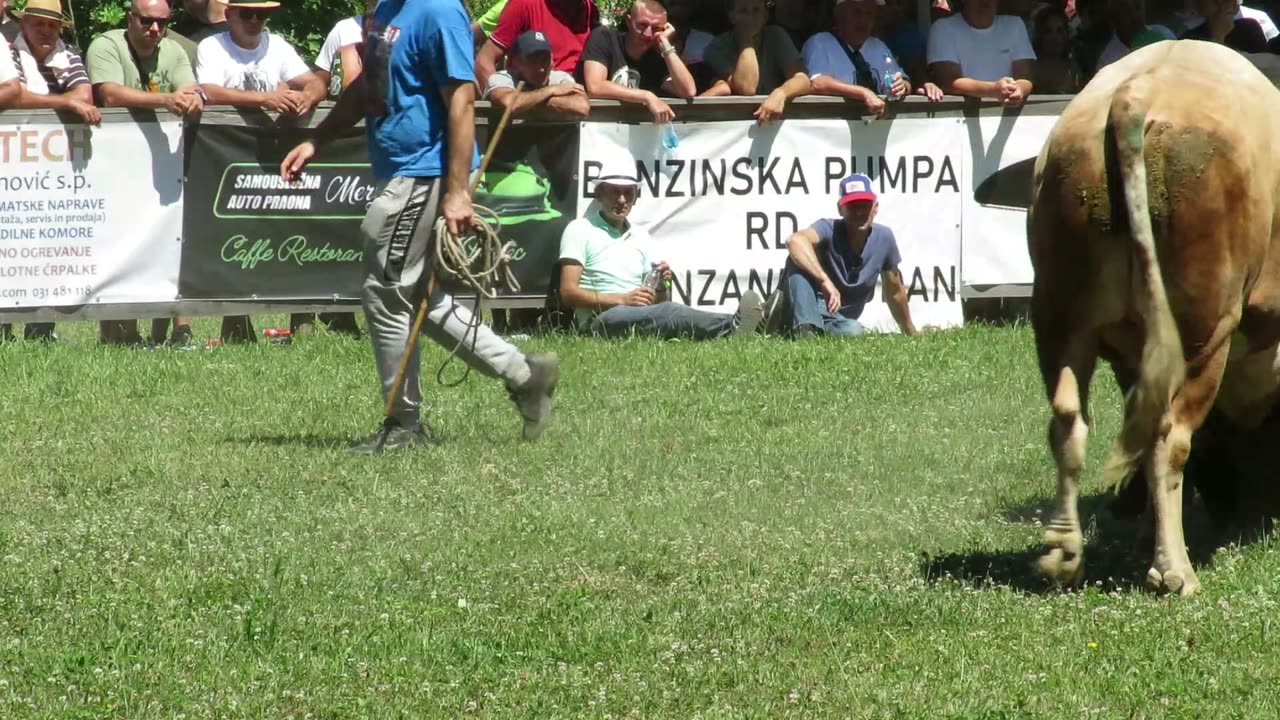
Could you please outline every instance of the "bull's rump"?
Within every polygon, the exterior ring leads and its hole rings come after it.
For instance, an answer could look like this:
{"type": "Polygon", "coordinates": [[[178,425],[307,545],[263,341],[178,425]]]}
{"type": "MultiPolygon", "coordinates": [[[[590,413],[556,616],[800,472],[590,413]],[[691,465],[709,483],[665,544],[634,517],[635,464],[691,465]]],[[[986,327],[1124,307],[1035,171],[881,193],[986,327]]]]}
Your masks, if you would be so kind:
{"type": "MultiPolygon", "coordinates": [[[[1028,219],[1028,239],[1037,293],[1088,298],[1088,306],[1061,310],[1069,314],[1088,313],[1075,321],[1100,326],[1132,319],[1131,246],[1122,182],[1108,128],[1116,95],[1141,96],[1149,209],[1166,286],[1174,308],[1185,308],[1188,298],[1201,299],[1233,284],[1238,288],[1259,275],[1275,210],[1277,158],[1273,138],[1280,113],[1280,95],[1250,63],[1224,46],[1196,41],[1168,41],[1148,46],[1103,69],[1065,109],[1038,158],[1028,219]]],[[[1210,298],[1212,307],[1198,320],[1178,311],[1179,325],[1196,337],[1203,328],[1194,327],[1221,318],[1218,299],[1210,298]]],[[[1140,342],[1116,350],[1130,356],[1140,346],[1140,342]]]]}

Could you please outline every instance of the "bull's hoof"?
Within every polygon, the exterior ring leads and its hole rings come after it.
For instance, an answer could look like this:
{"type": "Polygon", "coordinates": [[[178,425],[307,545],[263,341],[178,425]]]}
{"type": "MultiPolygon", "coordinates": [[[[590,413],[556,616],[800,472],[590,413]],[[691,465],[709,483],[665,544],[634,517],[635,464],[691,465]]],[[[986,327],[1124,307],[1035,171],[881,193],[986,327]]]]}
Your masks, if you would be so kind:
{"type": "Polygon", "coordinates": [[[1083,538],[1078,530],[1063,530],[1050,527],[1045,534],[1045,541],[1049,551],[1038,560],[1038,569],[1041,575],[1059,587],[1073,587],[1079,584],[1083,577],[1083,538]]]}
{"type": "Polygon", "coordinates": [[[1146,582],[1149,589],[1161,595],[1170,594],[1181,596],[1187,596],[1196,592],[1200,585],[1194,571],[1189,568],[1182,570],[1174,568],[1162,572],[1153,567],[1148,570],[1146,582]]]}

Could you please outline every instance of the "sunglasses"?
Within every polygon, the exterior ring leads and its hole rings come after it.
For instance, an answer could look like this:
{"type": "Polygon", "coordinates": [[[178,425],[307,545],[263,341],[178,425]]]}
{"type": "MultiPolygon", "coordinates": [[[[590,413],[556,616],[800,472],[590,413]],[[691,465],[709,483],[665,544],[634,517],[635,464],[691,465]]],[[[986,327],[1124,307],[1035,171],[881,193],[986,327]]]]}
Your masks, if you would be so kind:
{"type": "Polygon", "coordinates": [[[144,28],[148,28],[153,24],[162,29],[166,28],[170,21],[170,17],[147,17],[136,13],[130,12],[133,16],[144,28]]]}
{"type": "Polygon", "coordinates": [[[260,19],[264,21],[267,20],[271,13],[271,10],[267,9],[239,8],[238,12],[241,19],[248,21],[260,19]]]}

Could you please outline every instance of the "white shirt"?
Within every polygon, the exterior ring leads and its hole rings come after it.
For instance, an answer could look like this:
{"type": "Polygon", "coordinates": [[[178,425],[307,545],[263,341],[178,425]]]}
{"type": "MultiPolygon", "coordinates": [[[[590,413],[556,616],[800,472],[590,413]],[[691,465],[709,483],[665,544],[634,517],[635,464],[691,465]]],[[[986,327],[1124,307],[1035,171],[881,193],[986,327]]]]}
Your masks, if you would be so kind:
{"type": "Polygon", "coordinates": [[[983,29],[972,28],[959,13],[936,21],[931,27],[927,43],[927,63],[952,62],[961,65],[961,76],[991,83],[1012,75],[1012,62],[1023,60],[1034,60],[1036,56],[1031,46],[1025,25],[1019,17],[998,14],[990,27],[983,29]]]}
{"type": "MultiPolygon", "coordinates": [[[[802,56],[811,79],[823,75],[847,84],[856,84],[856,69],[843,42],[831,32],[823,32],[814,35],[807,40],[802,50],[802,56]]],[[[878,38],[871,36],[866,39],[858,50],[848,49],[861,55],[871,69],[875,83],[870,89],[883,94],[888,94],[888,88],[883,87],[884,72],[906,74],[899,65],[896,58],[886,44],[878,38]]]]}
{"type": "Polygon", "coordinates": [[[325,71],[332,72],[335,61],[340,61],[340,49],[363,42],[361,17],[349,17],[340,21],[332,28],[318,53],[314,64],[318,68],[325,71]]]}
{"type": "Polygon", "coordinates": [[[0,37],[0,84],[19,77],[18,71],[12,60],[12,52],[9,43],[2,37],[0,37]]]}
{"type": "Polygon", "coordinates": [[[309,72],[309,68],[289,43],[264,31],[261,35],[258,47],[251,50],[241,48],[232,41],[228,31],[203,39],[197,47],[196,74],[198,83],[216,85],[230,89],[260,92],[273,92],[281,85],[309,72]]]}
{"type": "MultiPolygon", "coordinates": [[[[1100,53],[1096,69],[1100,69],[1124,57],[1132,51],[1131,47],[1127,46],[1113,33],[1109,42],[1100,53]]],[[[1163,25],[1150,25],[1146,26],[1147,30],[1159,33],[1166,39],[1171,40],[1177,39],[1173,32],[1163,25]]]]}

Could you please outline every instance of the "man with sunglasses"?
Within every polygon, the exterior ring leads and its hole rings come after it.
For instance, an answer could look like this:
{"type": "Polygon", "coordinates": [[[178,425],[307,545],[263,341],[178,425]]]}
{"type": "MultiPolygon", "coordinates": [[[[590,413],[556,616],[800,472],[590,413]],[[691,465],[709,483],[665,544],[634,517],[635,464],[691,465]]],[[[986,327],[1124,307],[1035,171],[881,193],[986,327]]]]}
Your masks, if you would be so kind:
{"type": "MultiPolygon", "coordinates": [[[[474,212],[468,184],[479,163],[475,139],[475,69],[469,16],[459,0],[384,0],[377,5],[366,39],[365,64],[361,75],[343,93],[310,139],[296,146],[281,163],[280,173],[286,180],[296,180],[320,149],[364,118],[371,166],[379,187],[362,224],[365,272],[362,302],[384,398],[391,392],[419,305],[430,286],[422,332],[444,346],[457,349],[460,359],[485,376],[501,379],[522,420],[522,437],[529,442],[539,438],[550,420],[559,376],[558,360],[554,354],[525,353],[493,332],[440,286],[428,282],[433,270],[437,219],[443,219],[447,231],[455,237],[472,227],[474,212]]],[[[429,427],[422,421],[418,347],[413,347],[389,416],[374,433],[351,450],[361,454],[377,454],[425,445],[433,440],[429,427]]]]}
{"type": "Polygon", "coordinates": [[[208,98],[208,103],[266,110],[287,115],[304,116],[326,97],[327,89],[321,79],[313,73],[291,45],[281,37],[266,32],[267,19],[281,5],[273,0],[226,0],[228,31],[202,40],[197,47],[196,77],[208,98]]]}
{"type": "MultiPolygon", "coordinates": [[[[204,103],[187,51],[167,33],[172,11],[166,0],[134,0],[126,14],[126,28],[108,31],[93,40],[86,54],[87,69],[99,106],[159,110],[181,117],[197,116],[203,109],[204,103]]],[[[142,342],[136,320],[118,321],[100,322],[100,339],[106,343],[138,344],[142,342]]],[[[187,318],[176,318],[171,344],[186,346],[192,342],[191,321],[187,318]]],[[[152,342],[164,344],[169,324],[169,318],[159,318],[152,322],[152,342]]]]}

